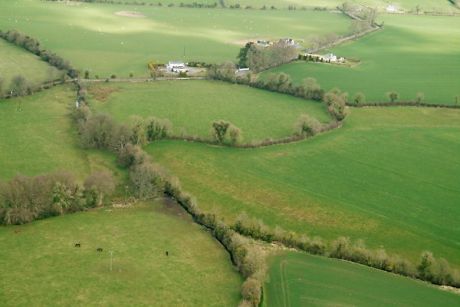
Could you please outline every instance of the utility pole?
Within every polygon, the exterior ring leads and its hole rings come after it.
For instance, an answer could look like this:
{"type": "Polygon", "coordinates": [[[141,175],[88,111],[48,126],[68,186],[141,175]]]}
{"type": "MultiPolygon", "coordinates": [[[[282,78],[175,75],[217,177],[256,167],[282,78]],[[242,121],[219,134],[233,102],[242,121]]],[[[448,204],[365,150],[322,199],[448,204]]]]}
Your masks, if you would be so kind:
{"type": "Polygon", "coordinates": [[[110,255],[110,271],[112,271],[113,267],[113,251],[109,251],[110,255]]]}

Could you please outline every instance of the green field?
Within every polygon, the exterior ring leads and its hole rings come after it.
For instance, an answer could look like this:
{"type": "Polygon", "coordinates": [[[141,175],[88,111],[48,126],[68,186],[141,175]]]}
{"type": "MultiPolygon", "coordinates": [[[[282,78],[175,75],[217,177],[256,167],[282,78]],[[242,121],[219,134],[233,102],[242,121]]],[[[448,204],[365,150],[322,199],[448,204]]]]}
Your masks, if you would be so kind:
{"type": "Polygon", "coordinates": [[[77,136],[70,117],[70,113],[75,96],[75,92],[68,87],[59,86],[27,97],[4,100],[0,100],[0,179],[8,179],[18,174],[31,176],[56,171],[68,171],[81,178],[94,170],[107,167],[113,169],[114,158],[106,154],[93,151],[85,151],[80,148],[77,136]]]}
{"type": "Polygon", "coordinates": [[[460,295],[440,290],[430,284],[410,279],[348,262],[317,257],[299,253],[290,252],[279,255],[272,259],[264,292],[265,296],[264,306],[371,306],[458,306],[460,302],[460,295]]]}
{"type": "Polygon", "coordinates": [[[192,9],[142,6],[112,5],[74,3],[67,5],[63,2],[59,3],[34,0],[0,1],[0,29],[17,29],[40,40],[45,48],[49,48],[81,70],[89,70],[93,76],[107,77],[113,74],[122,77],[127,77],[131,71],[136,76],[148,76],[147,63],[152,60],[160,62],[182,59],[191,60],[197,60],[209,62],[235,61],[239,50],[247,40],[260,38],[275,39],[290,37],[307,42],[313,36],[330,32],[347,33],[350,22],[345,16],[336,13],[304,11],[286,11],[192,9]],[[137,11],[147,17],[133,18],[115,15],[119,11],[137,11]]]}
{"type": "Polygon", "coordinates": [[[184,189],[196,196],[201,207],[224,217],[230,221],[243,212],[260,219],[272,227],[278,225],[286,229],[333,239],[342,235],[363,239],[372,247],[382,246],[416,261],[422,251],[428,249],[460,266],[460,251],[460,219],[460,190],[457,183],[460,173],[460,144],[458,136],[460,132],[460,111],[444,109],[402,108],[367,108],[353,109],[344,127],[300,143],[251,150],[224,148],[179,142],[166,141],[149,145],[148,150],[156,160],[167,167],[182,180],[184,189]]]}
{"type": "MultiPolygon", "coordinates": [[[[316,8],[323,8],[334,9],[346,2],[360,4],[376,8],[384,12],[389,4],[395,5],[399,10],[408,11],[414,11],[417,5],[424,11],[446,12],[447,13],[456,11],[457,9],[450,4],[447,0],[397,0],[393,1],[379,0],[350,0],[346,1],[342,0],[225,0],[224,2],[227,7],[238,4],[243,8],[250,6],[256,9],[262,8],[264,5],[268,8],[274,6],[278,9],[285,9],[293,5],[299,9],[304,7],[309,9],[316,8]]],[[[176,5],[183,3],[190,4],[192,3],[213,4],[217,2],[214,0],[203,0],[199,1],[191,0],[166,0],[161,3],[165,5],[172,3],[176,5]]],[[[158,5],[158,0],[145,0],[141,2],[158,5]]],[[[127,0],[126,2],[140,2],[136,0],[127,0]]]]}
{"type": "Polygon", "coordinates": [[[231,122],[242,130],[243,141],[261,140],[267,138],[278,138],[292,135],[294,124],[301,114],[308,114],[324,122],[331,120],[323,104],[289,96],[217,81],[164,81],[135,84],[94,84],[89,87],[89,92],[94,97],[90,101],[91,107],[97,111],[110,114],[116,119],[126,123],[132,115],[139,115],[145,118],[152,116],[169,119],[173,124],[175,134],[198,135],[204,137],[210,137],[211,124],[215,120],[223,119],[231,122]]]}
{"type": "Polygon", "coordinates": [[[361,60],[360,64],[352,68],[338,66],[334,65],[298,62],[279,67],[272,71],[289,73],[297,82],[307,77],[315,77],[325,89],[337,87],[349,92],[351,96],[360,91],[365,93],[368,101],[387,101],[386,93],[390,91],[396,91],[400,93],[402,100],[410,100],[416,97],[417,92],[423,92],[427,102],[434,103],[454,104],[454,96],[460,96],[460,61],[458,61],[460,51],[457,47],[460,40],[460,18],[455,18],[420,16],[384,16],[385,25],[384,29],[353,42],[345,44],[332,50],[337,55],[361,60]]]}
{"type": "Polygon", "coordinates": [[[2,250],[0,261],[0,298],[3,305],[27,306],[74,305],[87,305],[176,306],[204,305],[209,306],[235,306],[238,302],[241,279],[232,266],[228,254],[208,233],[191,221],[187,214],[173,204],[156,203],[125,209],[102,209],[44,220],[21,226],[0,227],[0,243],[2,250]],[[113,271],[110,271],[110,256],[109,251],[113,251],[113,271]],[[74,248],[75,242],[81,242],[81,248],[74,248]],[[103,248],[102,254],[95,251],[99,247],[103,248]],[[170,256],[164,255],[167,250],[170,256]]]}
{"type": "Polygon", "coordinates": [[[0,78],[3,82],[0,88],[0,95],[7,92],[10,86],[11,79],[18,75],[23,75],[30,84],[35,85],[42,83],[42,82],[58,78],[60,74],[58,70],[50,66],[38,57],[26,51],[7,42],[0,38],[0,78]]]}

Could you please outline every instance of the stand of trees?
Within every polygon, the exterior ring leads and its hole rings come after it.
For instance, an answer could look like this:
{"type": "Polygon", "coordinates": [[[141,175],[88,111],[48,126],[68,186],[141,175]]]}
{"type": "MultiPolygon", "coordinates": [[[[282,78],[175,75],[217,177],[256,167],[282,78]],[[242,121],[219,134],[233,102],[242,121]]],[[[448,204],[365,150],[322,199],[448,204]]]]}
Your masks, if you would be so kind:
{"type": "Polygon", "coordinates": [[[35,220],[68,213],[71,213],[102,205],[111,195],[115,189],[115,182],[111,174],[107,172],[94,173],[87,178],[83,186],[77,183],[74,177],[68,173],[62,172],[33,177],[17,176],[7,182],[0,182],[0,224],[10,225],[13,224],[24,224],[35,220]]]}
{"type": "Polygon", "coordinates": [[[255,44],[251,42],[246,44],[240,51],[238,56],[239,62],[239,67],[249,67],[253,72],[258,72],[290,62],[297,58],[298,54],[298,51],[296,47],[288,44],[285,41],[281,40],[266,47],[255,44]]]}

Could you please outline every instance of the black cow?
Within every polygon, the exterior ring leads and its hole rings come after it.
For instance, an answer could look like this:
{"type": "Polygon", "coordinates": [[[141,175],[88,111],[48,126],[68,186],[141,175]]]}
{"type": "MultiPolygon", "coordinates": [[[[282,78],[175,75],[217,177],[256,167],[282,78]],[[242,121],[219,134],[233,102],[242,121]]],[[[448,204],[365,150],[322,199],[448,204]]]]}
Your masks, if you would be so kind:
{"type": "Polygon", "coordinates": [[[169,256],[169,252],[167,251],[165,252],[166,256],[169,256]]]}
{"type": "Polygon", "coordinates": [[[102,252],[103,250],[103,248],[99,248],[101,247],[97,248],[98,253],[99,252],[102,252]]]}
{"type": "Polygon", "coordinates": [[[76,243],[75,246],[76,248],[80,248],[81,246],[81,244],[80,243],[76,243]]]}

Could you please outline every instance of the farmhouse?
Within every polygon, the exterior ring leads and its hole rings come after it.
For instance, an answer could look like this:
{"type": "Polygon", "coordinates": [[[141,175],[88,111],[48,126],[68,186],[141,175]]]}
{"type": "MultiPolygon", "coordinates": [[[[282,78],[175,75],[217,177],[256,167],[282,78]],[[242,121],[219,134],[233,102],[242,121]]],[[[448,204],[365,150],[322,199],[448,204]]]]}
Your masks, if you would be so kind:
{"type": "Polygon", "coordinates": [[[176,61],[170,61],[167,65],[166,67],[168,71],[173,72],[179,73],[182,72],[187,72],[186,64],[184,62],[176,61]]]}
{"type": "Polygon", "coordinates": [[[294,39],[290,38],[283,38],[279,40],[280,43],[284,43],[287,46],[291,46],[297,48],[301,48],[301,47],[294,39]]]}

